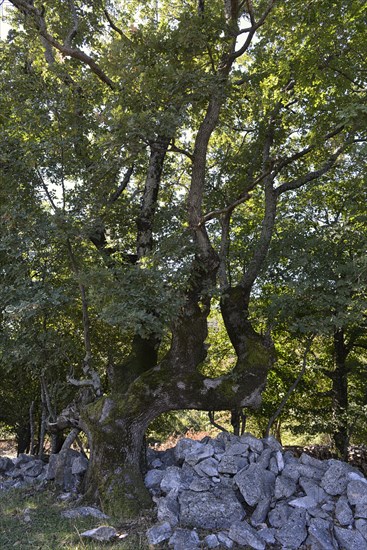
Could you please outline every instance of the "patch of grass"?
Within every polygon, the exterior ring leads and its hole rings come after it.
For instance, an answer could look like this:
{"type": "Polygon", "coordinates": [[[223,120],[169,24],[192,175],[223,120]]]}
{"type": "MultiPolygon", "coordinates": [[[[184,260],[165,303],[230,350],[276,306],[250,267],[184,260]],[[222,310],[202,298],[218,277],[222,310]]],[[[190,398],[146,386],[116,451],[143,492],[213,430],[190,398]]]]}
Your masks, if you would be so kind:
{"type": "Polygon", "coordinates": [[[92,550],[96,549],[137,550],[148,550],[149,546],[144,533],[154,522],[153,517],[141,517],[138,521],[122,524],[113,520],[100,520],[92,517],[72,519],[62,518],[61,510],[72,508],[72,504],[58,501],[54,493],[50,490],[40,490],[36,488],[27,488],[0,492],[0,546],[2,550],[15,549],[24,550],[28,549],[47,550],[68,549],[78,550],[85,549],[92,550]],[[103,543],[88,541],[80,536],[83,531],[107,524],[115,527],[119,534],[128,533],[126,538],[109,543],[103,543]]]}

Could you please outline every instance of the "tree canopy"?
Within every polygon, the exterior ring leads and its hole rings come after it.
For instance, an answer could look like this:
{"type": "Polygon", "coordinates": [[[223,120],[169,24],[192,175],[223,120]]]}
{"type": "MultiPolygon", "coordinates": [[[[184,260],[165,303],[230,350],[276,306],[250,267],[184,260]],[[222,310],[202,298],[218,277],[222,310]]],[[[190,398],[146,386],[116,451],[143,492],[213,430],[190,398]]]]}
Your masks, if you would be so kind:
{"type": "MultiPolygon", "coordinates": [[[[274,381],[275,350],[297,348],[309,338],[319,350],[333,347],[323,365],[332,383],[333,404],[330,410],[340,419],[347,414],[348,373],[345,359],[358,348],[364,350],[365,308],[366,82],[366,4],[360,0],[291,2],[275,0],[191,2],[92,1],[10,0],[8,37],[0,41],[1,305],[1,369],[4,380],[20,372],[34,382],[33,394],[27,397],[27,407],[36,401],[53,436],[70,428],[85,431],[92,451],[86,483],[86,499],[100,499],[114,514],[132,515],[149,503],[141,478],[143,440],[148,424],[163,412],[180,409],[239,411],[259,407],[269,370],[274,381]],[[218,360],[218,349],[231,356],[229,360],[218,360]],[[221,341],[207,331],[217,326],[221,341]]],[[[333,429],[340,452],[347,439],[348,422],[341,421],[333,429]]],[[[284,373],[292,362],[289,358],[275,364],[284,373]]],[[[358,389],[358,405],[364,407],[366,391],[358,389]]]]}

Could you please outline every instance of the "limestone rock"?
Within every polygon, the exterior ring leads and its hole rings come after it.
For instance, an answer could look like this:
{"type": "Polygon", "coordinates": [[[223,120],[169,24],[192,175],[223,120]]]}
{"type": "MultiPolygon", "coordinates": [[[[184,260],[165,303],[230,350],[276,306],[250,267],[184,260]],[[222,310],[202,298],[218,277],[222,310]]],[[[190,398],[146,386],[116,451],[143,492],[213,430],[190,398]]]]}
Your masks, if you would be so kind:
{"type": "Polygon", "coordinates": [[[148,490],[154,490],[154,492],[156,492],[160,489],[160,485],[165,474],[164,470],[152,469],[147,471],[147,473],[144,479],[145,486],[146,486],[148,490]]]}
{"type": "Polygon", "coordinates": [[[290,515],[286,522],[277,531],[275,536],[277,540],[282,544],[282,547],[287,548],[298,549],[305,540],[307,536],[306,521],[306,509],[295,509],[290,515]]]}
{"type": "Polygon", "coordinates": [[[209,457],[197,463],[194,467],[195,472],[200,476],[217,477],[218,475],[218,462],[215,458],[211,457],[209,457]]]}
{"type": "Polygon", "coordinates": [[[208,549],[216,548],[220,546],[220,543],[217,536],[214,534],[212,534],[205,537],[204,542],[205,547],[210,548],[208,549]]]}
{"type": "Polygon", "coordinates": [[[274,494],[275,478],[275,474],[254,463],[245,468],[236,474],[234,480],[242,495],[245,500],[250,506],[255,506],[263,497],[270,497],[274,494]]]}
{"type": "Polygon", "coordinates": [[[353,524],[353,513],[348,503],[348,499],[345,495],[341,495],[336,503],[335,510],[335,517],[338,522],[341,526],[348,526],[353,524]]]}
{"type": "Polygon", "coordinates": [[[179,514],[178,493],[179,493],[178,489],[173,489],[167,496],[162,498],[158,499],[157,506],[158,507],[157,514],[158,520],[162,522],[168,521],[173,527],[177,525],[179,521],[179,514]]]}
{"type": "Polygon", "coordinates": [[[333,536],[333,527],[331,522],[323,519],[317,518],[312,518],[308,529],[310,542],[317,543],[319,547],[323,550],[334,550],[338,548],[335,540],[333,536]]]}
{"type": "Polygon", "coordinates": [[[110,542],[117,537],[117,531],[113,527],[105,526],[100,526],[100,527],[83,532],[80,536],[101,542],[110,542]]]}
{"type": "Polygon", "coordinates": [[[42,473],[45,463],[41,460],[33,460],[22,465],[20,469],[22,473],[23,476],[28,476],[33,478],[38,476],[42,473]]]}
{"type": "Polygon", "coordinates": [[[328,494],[333,496],[340,495],[346,490],[347,486],[348,480],[347,476],[351,468],[346,464],[340,461],[329,461],[331,464],[329,468],[326,471],[321,481],[321,486],[328,494]]]}
{"type": "Polygon", "coordinates": [[[335,526],[334,528],[335,536],[340,546],[344,550],[367,550],[367,542],[358,530],[352,530],[339,527],[335,526]]]}
{"type": "Polygon", "coordinates": [[[187,529],[177,528],[172,536],[169,540],[169,545],[173,547],[173,550],[195,550],[200,547],[200,540],[198,535],[196,531],[187,529]]]}
{"type": "Polygon", "coordinates": [[[258,503],[251,517],[251,523],[253,526],[257,526],[264,523],[267,518],[270,508],[271,500],[270,496],[265,498],[261,499],[258,503]]]}
{"type": "Polygon", "coordinates": [[[71,470],[73,475],[79,475],[83,474],[87,471],[89,462],[87,458],[85,456],[81,455],[79,457],[75,458],[76,459],[72,462],[72,466],[71,470]]]}
{"type": "Polygon", "coordinates": [[[350,505],[356,505],[363,506],[367,505],[367,484],[362,480],[353,480],[348,482],[347,489],[347,494],[350,505]]]}
{"type": "Polygon", "coordinates": [[[355,526],[356,528],[361,534],[366,541],[367,541],[367,521],[363,519],[357,519],[355,522],[355,526]]]}
{"type": "Polygon", "coordinates": [[[182,491],[178,498],[180,509],[179,517],[182,525],[206,529],[225,529],[230,527],[231,523],[241,520],[244,516],[245,512],[242,506],[236,497],[233,491],[229,491],[220,488],[216,488],[209,492],[182,491]]]}
{"type": "Polygon", "coordinates": [[[8,471],[14,468],[14,464],[12,460],[10,458],[6,457],[0,457],[0,473],[3,473],[8,471]]]}
{"type": "Polygon", "coordinates": [[[240,545],[245,547],[248,546],[257,550],[264,550],[266,546],[265,541],[258,535],[256,530],[252,527],[245,521],[241,522],[237,522],[232,524],[229,531],[229,537],[235,542],[240,545]]]}
{"type": "Polygon", "coordinates": [[[216,534],[220,543],[224,548],[229,549],[229,550],[233,548],[233,541],[229,538],[227,533],[221,532],[220,532],[216,534]]]}
{"type": "Polygon", "coordinates": [[[276,478],[275,485],[275,498],[277,499],[288,498],[295,494],[296,490],[296,482],[291,478],[285,475],[281,475],[276,478]]]}
{"type": "Polygon", "coordinates": [[[172,534],[172,527],[168,522],[164,522],[153,526],[152,528],[148,529],[147,534],[148,542],[153,545],[159,544],[159,543],[164,541],[170,538],[172,534]]]}
{"type": "Polygon", "coordinates": [[[89,516],[101,519],[108,519],[109,517],[97,508],[89,506],[83,506],[67,510],[61,512],[61,516],[65,518],[72,519],[83,517],[87,517],[89,516]]]}

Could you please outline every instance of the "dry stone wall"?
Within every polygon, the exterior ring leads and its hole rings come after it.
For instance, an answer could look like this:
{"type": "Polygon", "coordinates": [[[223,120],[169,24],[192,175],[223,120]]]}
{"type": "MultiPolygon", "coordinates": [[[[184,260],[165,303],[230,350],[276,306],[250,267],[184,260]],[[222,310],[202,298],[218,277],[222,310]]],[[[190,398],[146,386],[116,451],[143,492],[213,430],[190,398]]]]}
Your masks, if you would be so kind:
{"type": "Polygon", "coordinates": [[[223,433],[215,439],[206,438],[200,442],[182,438],[175,448],[164,452],[149,451],[149,470],[146,475],[145,482],[156,504],[158,523],[147,532],[149,544],[158,545],[165,541],[176,550],[188,550],[205,547],[210,548],[252,548],[261,550],[267,548],[325,550],[367,550],[367,481],[359,470],[343,462],[333,459],[322,461],[304,453],[298,458],[288,451],[284,451],[274,438],[258,439],[249,434],[238,437],[223,433]],[[199,537],[203,530],[212,532],[205,537],[199,537]]]}

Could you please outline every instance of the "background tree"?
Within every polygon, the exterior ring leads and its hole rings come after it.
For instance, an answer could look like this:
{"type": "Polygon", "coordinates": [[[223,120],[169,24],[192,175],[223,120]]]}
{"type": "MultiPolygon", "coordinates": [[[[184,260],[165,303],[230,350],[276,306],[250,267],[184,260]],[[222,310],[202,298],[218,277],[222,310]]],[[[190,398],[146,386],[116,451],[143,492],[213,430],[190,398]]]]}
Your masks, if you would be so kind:
{"type": "Polygon", "coordinates": [[[335,446],[341,456],[346,457],[351,430],[357,419],[349,417],[349,402],[353,403],[354,415],[358,408],[363,416],[361,394],[355,393],[357,378],[357,386],[364,386],[365,371],[361,352],[364,348],[366,324],[366,241],[364,205],[366,188],[364,173],[364,154],[362,148],[359,164],[353,167],[346,165],[348,173],[338,169],[332,182],[313,188],[312,197],[308,191],[301,193],[293,203],[292,211],[285,203],[284,215],[273,243],[274,264],[270,267],[271,276],[267,279],[265,292],[270,298],[271,303],[269,315],[273,320],[278,319],[283,327],[295,338],[307,334],[319,335],[313,346],[317,354],[318,373],[321,378],[318,413],[308,404],[315,418],[324,417],[324,431],[332,433],[335,446]],[[326,416],[319,407],[320,402],[328,412],[326,416]],[[355,355],[358,348],[362,363],[355,355]],[[273,278],[273,287],[270,282],[273,278]]]}

